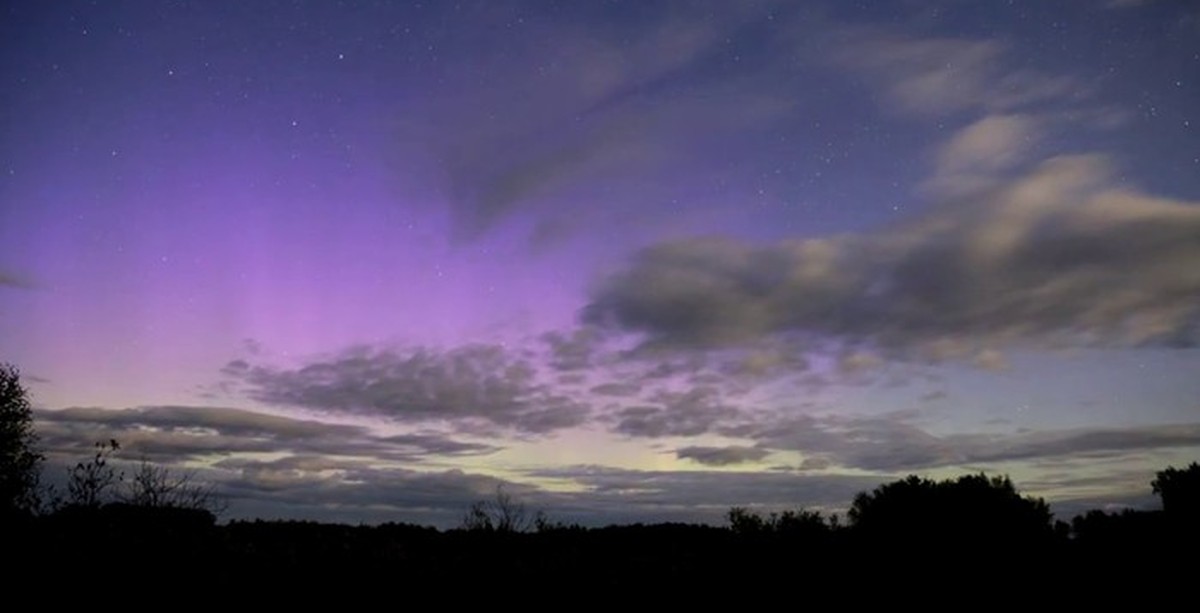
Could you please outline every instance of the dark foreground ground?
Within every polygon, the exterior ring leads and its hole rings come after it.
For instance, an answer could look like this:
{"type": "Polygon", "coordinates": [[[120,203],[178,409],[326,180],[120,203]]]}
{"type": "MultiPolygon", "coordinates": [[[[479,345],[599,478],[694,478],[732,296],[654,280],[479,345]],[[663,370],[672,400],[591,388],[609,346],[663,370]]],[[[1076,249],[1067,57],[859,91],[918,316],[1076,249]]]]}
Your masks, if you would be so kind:
{"type": "Polygon", "coordinates": [[[1194,523],[1156,513],[1094,514],[1053,531],[1021,535],[983,525],[941,530],[922,527],[877,531],[813,524],[789,530],[731,528],[676,524],[623,526],[593,529],[558,526],[524,534],[493,531],[444,531],[409,525],[354,526],[297,522],[234,522],[220,526],[205,512],[113,507],[99,510],[6,520],[1,532],[8,585],[49,585],[80,593],[129,595],[138,593],[271,594],[293,599],[333,591],[403,593],[474,599],[493,593],[499,601],[562,593],[583,601],[649,593],[689,599],[787,594],[792,607],[815,598],[840,605],[938,601],[960,608],[992,609],[986,605],[1025,599],[1031,602],[1114,603],[1113,599],[1136,598],[1140,609],[1152,602],[1178,602],[1181,610],[1194,610],[1200,590],[1200,540],[1194,523]]]}

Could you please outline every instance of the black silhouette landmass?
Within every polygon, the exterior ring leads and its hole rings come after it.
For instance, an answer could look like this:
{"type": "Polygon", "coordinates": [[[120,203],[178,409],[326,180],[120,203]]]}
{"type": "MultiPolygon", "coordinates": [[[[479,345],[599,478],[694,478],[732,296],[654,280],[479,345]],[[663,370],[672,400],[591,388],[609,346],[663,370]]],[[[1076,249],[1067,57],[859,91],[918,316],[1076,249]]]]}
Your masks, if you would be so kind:
{"type": "MultiPolygon", "coordinates": [[[[90,507],[69,505],[50,514],[9,516],[1,532],[7,558],[20,561],[9,573],[9,579],[44,580],[47,575],[67,576],[75,589],[109,590],[133,583],[174,590],[203,589],[231,593],[302,593],[306,590],[394,588],[422,592],[444,585],[466,590],[568,590],[575,594],[754,594],[800,590],[852,602],[909,601],[936,595],[946,603],[956,602],[948,590],[964,590],[986,600],[1038,595],[1101,603],[1115,594],[1194,599],[1200,522],[1187,504],[1160,511],[1088,512],[1069,523],[1054,520],[1044,501],[1021,496],[1007,478],[968,475],[940,482],[912,476],[858,495],[845,523],[809,510],[764,516],[738,507],[730,511],[728,526],[685,524],[628,525],[588,528],[538,521],[525,532],[477,524],[448,531],[408,524],[357,526],[297,521],[233,521],[220,525],[208,510],[113,503],[90,507]]],[[[1200,464],[1167,470],[1162,475],[1200,474],[1200,464]]],[[[1185,478],[1167,485],[1169,493],[1186,499],[1188,493],[1169,489],[1194,485],[1185,478]]]]}

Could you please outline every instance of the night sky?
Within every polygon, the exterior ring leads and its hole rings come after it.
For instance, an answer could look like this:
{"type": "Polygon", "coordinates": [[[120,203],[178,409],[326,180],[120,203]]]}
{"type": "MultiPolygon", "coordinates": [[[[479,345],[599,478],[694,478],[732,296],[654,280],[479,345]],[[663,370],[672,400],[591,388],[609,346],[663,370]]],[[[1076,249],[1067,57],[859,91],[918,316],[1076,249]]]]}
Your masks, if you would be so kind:
{"type": "Polygon", "coordinates": [[[469,503],[504,488],[554,518],[591,524],[664,520],[717,521],[729,507],[844,509],[854,493],[907,474],[1008,473],[1023,492],[1048,498],[1058,512],[1149,505],[1154,471],[1200,458],[1200,6],[1184,1],[832,2],[4,2],[0,20],[0,359],[18,365],[38,407],[38,429],[55,475],[101,439],[119,439],[122,456],[196,470],[230,500],[229,515],[455,524],[469,503]]]}

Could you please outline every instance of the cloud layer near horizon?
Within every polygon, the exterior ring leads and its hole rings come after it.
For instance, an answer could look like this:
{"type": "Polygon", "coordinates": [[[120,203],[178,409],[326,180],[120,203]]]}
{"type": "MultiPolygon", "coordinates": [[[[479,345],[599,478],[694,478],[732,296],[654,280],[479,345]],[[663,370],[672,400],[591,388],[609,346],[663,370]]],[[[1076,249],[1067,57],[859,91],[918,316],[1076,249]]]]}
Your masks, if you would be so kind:
{"type": "MultiPolygon", "coordinates": [[[[396,513],[415,513],[441,526],[451,526],[470,502],[490,496],[499,485],[530,503],[575,520],[601,522],[630,517],[716,521],[730,505],[836,507],[846,505],[853,494],[910,471],[945,467],[967,470],[1010,462],[1032,462],[1052,465],[1097,464],[1200,446],[1200,423],[1118,428],[1085,428],[1004,434],[964,433],[936,437],[913,422],[915,415],[904,414],[870,417],[775,415],[716,429],[725,437],[747,441],[750,445],[679,447],[673,454],[702,466],[729,467],[774,459],[801,458],[794,466],[774,464],[770,471],[716,472],[709,470],[642,471],[600,466],[545,468],[511,467],[507,478],[444,466],[455,458],[495,454],[502,448],[427,431],[384,435],[365,427],[286,417],[230,408],[169,406],[116,410],[78,408],[37,412],[38,428],[52,468],[66,467],[89,455],[92,441],[112,438],[121,442],[124,461],[147,459],[180,470],[196,470],[232,501],[238,517],[269,509],[292,516],[336,518],[367,517],[382,521],[396,513]],[[705,487],[703,495],[690,488],[705,487]]],[[[1058,481],[1085,486],[1070,471],[1063,476],[1044,476],[1038,487],[1053,487],[1058,481]]],[[[681,441],[679,430],[644,433],[681,441]]]]}
{"type": "Polygon", "coordinates": [[[363,426],[281,416],[237,408],[185,406],[163,406],[120,409],[77,407],[36,413],[40,441],[50,454],[60,457],[86,450],[95,441],[119,440],[126,455],[167,463],[189,462],[244,453],[317,455],[362,457],[377,461],[419,463],[427,459],[495,453],[500,447],[480,443],[458,441],[442,434],[427,431],[395,435],[380,435],[363,426]]]}

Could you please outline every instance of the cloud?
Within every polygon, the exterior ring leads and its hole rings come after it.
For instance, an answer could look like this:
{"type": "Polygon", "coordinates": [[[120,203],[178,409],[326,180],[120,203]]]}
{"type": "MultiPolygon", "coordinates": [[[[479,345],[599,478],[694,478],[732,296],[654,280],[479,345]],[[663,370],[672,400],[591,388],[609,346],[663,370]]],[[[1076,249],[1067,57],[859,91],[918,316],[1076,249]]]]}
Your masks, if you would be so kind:
{"type": "Polygon", "coordinates": [[[854,71],[887,94],[884,106],[899,112],[927,115],[979,109],[1004,117],[1040,104],[1084,97],[1087,89],[1076,80],[1012,67],[1004,41],[913,36],[896,28],[867,27],[813,19],[810,11],[794,10],[763,32],[762,11],[743,3],[714,3],[702,11],[650,10],[635,24],[623,24],[620,35],[556,16],[530,20],[525,29],[543,33],[514,48],[471,82],[428,93],[440,102],[427,121],[414,122],[408,139],[435,151],[447,185],[452,221],[459,239],[473,240],[514,219],[535,245],[546,245],[579,228],[595,227],[579,217],[599,222],[630,214],[646,214],[639,199],[675,169],[682,169],[731,140],[772,128],[793,118],[799,101],[781,85],[795,79],[797,51],[806,65],[829,65],[854,71]],[[590,207],[576,207],[569,216],[552,204],[563,196],[577,202],[603,202],[604,217],[594,216],[590,207]],[[745,54],[734,73],[712,69],[726,61],[731,47],[745,54]],[[475,93],[466,98],[458,87],[475,93]],[[629,207],[613,215],[624,201],[629,207]]]}
{"type": "MultiPolygon", "coordinates": [[[[221,407],[164,406],[117,410],[94,408],[76,408],[36,412],[37,428],[50,465],[56,469],[45,472],[53,478],[64,473],[62,469],[91,454],[93,441],[115,438],[122,446],[114,461],[121,463],[145,459],[162,465],[198,467],[198,478],[213,485],[217,494],[229,501],[232,517],[280,517],[340,521],[423,521],[450,528],[472,501],[488,497],[503,480],[456,471],[416,470],[412,467],[497,452],[499,447],[428,432],[382,435],[362,426],[328,423],[221,407]]],[[[507,491],[526,492],[529,487],[506,483],[507,491]]]]}
{"type": "Polygon", "coordinates": [[[1005,356],[1000,352],[993,349],[984,349],[976,353],[972,359],[972,363],[983,370],[1000,371],[1008,370],[1009,364],[1005,356]]]}
{"type": "Polygon", "coordinates": [[[972,201],[943,204],[914,221],[867,233],[762,245],[722,238],[702,238],[663,243],[640,251],[625,269],[597,284],[583,313],[585,322],[642,336],[652,347],[740,347],[781,335],[804,335],[863,345],[896,357],[972,358],[995,365],[994,351],[1009,345],[1191,346],[1200,340],[1200,218],[1200,204],[1157,198],[1113,183],[1106,160],[1098,156],[1056,157],[972,201]]]}
{"type": "Polygon", "coordinates": [[[637,522],[687,521],[721,524],[730,506],[783,509],[800,507],[834,509],[847,507],[854,494],[880,484],[880,477],[710,471],[644,471],[595,466],[573,466],[532,470],[522,474],[523,479],[572,483],[569,491],[547,490],[527,483],[460,471],[419,471],[358,467],[312,458],[299,458],[276,461],[229,462],[223,469],[234,472],[221,490],[235,501],[230,510],[238,516],[280,516],[343,521],[416,521],[447,528],[456,526],[471,503],[492,498],[498,485],[531,511],[544,510],[552,520],[591,525],[637,522]]]}
{"type": "MultiPolygon", "coordinates": [[[[784,376],[797,375],[811,368],[803,344],[787,338],[768,338],[744,347],[732,348],[721,351],[711,351],[693,357],[689,368],[683,371],[689,373],[689,383],[698,384],[710,381],[718,381],[728,389],[748,390],[758,384],[784,376]]],[[[666,363],[668,352],[658,357],[656,366],[666,363]]]]}
{"type": "Polygon", "coordinates": [[[1173,448],[1200,447],[1200,424],[1173,424],[1119,428],[1085,428],[1002,434],[978,434],[964,433],[942,436],[932,434],[913,423],[913,414],[898,413],[883,416],[808,415],[786,415],[720,430],[723,435],[754,441],[758,449],[800,452],[807,460],[818,459],[824,467],[833,466],[889,473],[952,466],[970,467],[1005,462],[1075,457],[1084,454],[1096,456],[1120,456],[1133,452],[1173,448]]]}
{"type": "Polygon", "coordinates": [[[875,487],[882,480],[877,476],[847,475],[809,475],[786,472],[677,471],[631,470],[599,466],[574,466],[530,471],[529,476],[533,478],[564,480],[574,483],[579,490],[546,498],[552,516],[576,517],[588,523],[630,521],[703,521],[715,524],[723,524],[725,515],[732,506],[781,509],[801,507],[832,510],[847,507],[856,493],[875,487]]]}
{"type": "Polygon", "coordinates": [[[626,397],[634,396],[641,392],[642,386],[636,383],[625,383],[612,382],[600,384],[590,389],[591,393],[603,396],[626,397]]]}
{"type": "MultiPolygon", "coordinates": [[[[730,506],[843,509],[856,494],[908,471],[944,466],[978,466],[1011,461],[1119,462],[1130,453],[1200,446],[1200,423],[1113,429],[1081,429],[1021,434],[932,436],[909,422],[914,415],[790,417],[722,430],[758,441],[756,446],[682,447],[675,454],[702,464],[724,465],[761,460],[773,451],[800,451],[804,456],[801,470],[743,473],[704,471],[645,471],[589,466],[532,469],[519,475],[530,484],[457,470],[419,470],[395,464],[417,454],[483,454],[492,448],[429,434],[375,436],[360,427],[300,420],[231,409],[199,407],[150,407],[117,411],[81,408],[38,412],[38,429],[55,462],[87,452],[90,441],[116,433],[127,457],[146,455],[155,462],[216,459],[203,473],[231,503],[233,517],[283,517],[338,521],[412,521],[454,527],[470,503],[491,497],[499,485],[533,509],[545,509],[554,519],[599,524],[627,521],[720,521],[730,506]],[[838,467],[873,471],[874,475],[803,474],[838,467]],[[548,490],[530,483],[549,481],[571,483],[569,490],[548,490]]],[[[1076,488],[1069,493],[1083,500],[1113,498],[1112,489],[1083,489],[1074,470],[1064,477],[1049,473],[1030,483],[1051,491],[1061,482],[1076,488]]]]}
{"type": "Polygon", "coordinates": [[[879,471],[895,471],[951,464],[956,458],[949,444],[911,424],[906,419],[895,416],[865,417],[795,415],[765,421],[757,425],[742,426],[725,430],[723,434],[754,440],[759,447],[772,450],[801,452],[806,462],[811,459],[843,467],[879,471]]]}
{"type": "MultiPolygon", "coordinates": [[[[552,132],[535,131],[495,136],[491,142],[470,141],[470,145],[455,149],[446,172],[452,184],[453,207],[458,231],[462,238],[473,239],[488,231],[506,217],[541,197],[566,187],[579,177],[600,172],[607,167],[617,166],[631,158],[638,157],[634,144],[620,126],[609,123],[588,129],[567,124],[552,132]]],[[[545,240],[540,233],[537,240],[545,240]]]]}
{"type": "Polygon", "coordinates": [[[876,368],[882,364],[882,360],[876,355],[872,353],[860,351],[854,351],[845,353],[839,357],[837,364],[838,371],[845,375],[853,375],[876,368]]]}
{"type": "Polygon", "coordinates": [[[400,449],[414,450],[421,455],[446,456],[461,456],[484,455],[496,452],[499,448],[491,445],[474,442],[467,442],[455,440],[440,434],[403,434],[379,437],[379,441],[384,445],[397,445],[400,449]]]}
{"type": "Polygon", "coordinates": [[[599,349],[601,339],[597,330],[585,327],[568,332],[551,331],[542,335],[541,339],[550,349],[550,364],[554,369],[567,372],[587,369],[594,365],[592,361],[599,349]]]}
{"type": "Polygon", "coordinates": [[[494,477],[467,473],[460,470],[420,471],[392,468],[381,468],[300,458],[270,461],[251,461],[225,466],[240,471],[239,477],[226,482],[226,489],[235,495],[266,496],[275,504],[334,504],[359,508],[384,505],[397,510],[409,507],[447,507],[460,514],[473,502],[494,494],[496,486],[505,482],[494,477]],[[330,478],[320,472],[336,470],[339,478],[330,478]]]}
{"type": "Polygon", "coordinates": [[[1084,428],[1031,432],[1013,436],[979,437],[964,435],[948,438],[961,448],[966,462],[990,462],[1068,456],[1087,454],[1117,456],[1133,451],[1200,446],[1200,424],[1167,424],[1151,426],[1120,428],[1084,428]]]}
{"type": "MultiPolygon", "coordinates": [[[[505,86],[483,91],[502,98],[518,91],[521,100],[503,99],[489,105],[492,120],[482,125],[462,125],[459,120],[446,122],[452,129],[439,137],[445,141],[445,170],[451,186],[452,209],[460,236],[469,239],[479,236],[516,211],[529,209],[540,197],[564,189],[584,177],[646,163],[647,145],[644,134],[646,111],[635,104],[638,94],[646,94],[659,80],[668,79],[706,53],[718,38],[717,22],[662,15],[653,26],[638,25],[624,30],[621,41],[606,36],[600,31],[576,23],[531,19],[526,28],[542,30],[553,49],[553,61],[545,61],[546,49],[535,46],[515,52],[532,56],[527,62],[541,66],[536,73],[528,70],[526,61],[495,65],[491,71],[504,74],[505,86]]],[[[479,100],[461,111],[469,117],[478,115],[479,100]]]]}
{"type": "Polygon", "coordinates": [[[714,447],[702,446],[688,446],[676,450],[676,457],[680,459],[689,459],[703,465],[714,466],[724,466],[755,462],[761,460],[769,455],[769,451],[757,447],[737,446],[714,447]]]}
{"type": "Polygon", "coordinates": [[[36,287],[34,283],[28,279],[15,274],[0,271],[0,287],[8,287],[16,289],[33,289],[36,287]]]}
{"type": "MultiPolygon", "coordinates": [[[[706,149],[699,145],[784,117],[795,102],[778,88],[770,63],[749,63],[736,76],[712,74],[710,60],[725,52],[730,38],[744,35],[742,25],[762,15],[745,3],[710,3],[701,11],[649,6],[637,21],[625,21],[615,30],[559,13],[526,16],[524,44],[505,40],[506,53],[493,58],[485,75],[470,69],[471,82],[427,93],[440,104],[427,112],[433,117],[410,127],[409,139],[437,152],[438,165],[446,181],[454,230],[459,239],[474,240],[517,218],[536,245],[544,245],[577,228],[592,227],[578,219],[611,220],[615,201],[631,200],[646,192],[646,182],[660,179],[663,172],[706,149]],[[575,200],[604,200],[604,216],[593,216],[582,206],[565,215],[549,198],[565,196],[575,200]],[[614,191],[627,189],[628,197],[614,199],[614,191]]],[[[496,35],[494,30],[480,29],[477,43],[496,35]]]]}
{"type": "Polygon", "coordinates": [[[376,434],[364,427],[284,417],[232,408],[181,406],[162,406],[116,410],[96,408],[70,408],[36,413],[37,425],[42,443],[50,454],[60,458],[75,459],[87,454],[94,441],[116,439],[121,443],[124,456],[150,459],[157,462],[176,463],[246,453],[326,454],[365,460],[415,463],[434,458],[457,457],[492,453],[500,449],[492,445],[455,440],[437,433],[415,433],[385,436],[376,434]]]}
{"type": "Polygon", "coordinates": [[[924,190],[945,197],[963,196],[978,192],[994,185],[1002,172],[1009,170],[1021,162],[1040,136],[1037,120],[1025,115],[1010,114],[1001,116],[993,113],[963,128],[937,151],[934,175],[924,183],[924,190]]]}
{"type": "Polygon", "coordinates": [[[619,433],[635,437],[696,436],[710,431],[721,422],[736,419],[739,415],[738,409],[724,402],[718,390],[712,387],[697,387],[684,392],[660,392],[654,399],[654,404],[626,407],[616,413],[614,430],[619,433]]]}
{"type": "Polygon", "coordinates": [[[935,390],[922,394],[918,399],[923,402],[932,402],[945,399],[949,396],[944,390],[935,390]]]}
{"type": "Polygon", "coordinates": [[[529,500],[537,493],[536,488],[490,476],[456,470],[434,471],[419,471],[393,467],[383,468],[345,462],[319,457],[292,457],[276,460],[240,460],[223,462],[220,468],[226,473],[222,476],[219,492],[231,499],[231,513],[240,517],[270,518],[281,517],[357,523],[395,521],[429,524],[444,528],[456,527],[471,503],[492,498],[499,486],[520,500],[529,500]]]}
{"type": "Polygon", "coordinates": [[[269,404],[306,408],[325,412],[381,416],[402,423],[444,423],[468,431],[480,432],[495,428],[524,433],[540,434],[583,424],[589,412],[588,406],[540,381],[534,365],[501,346],[476,344],[442,350],[430,348],[389,350],[358,347],[326,359],[314,359],[295,369],[252,364],[240,359],[225,366],[224,373],[245,386],[245,392],[254,399],[269,404]]]}
{"type": "Polygon", "coordinates": [[[1153,0],[1106,0],[1105,4],[1105,8],[1112,9],[1122,9],[1143,6],[1150,4],[1153,0]]]}
{"type": "Polygon", "coordinates": [[[838,66],[859,71],[871,77],[887,94],[891,108],[904,113],[928,115],[975,109],[1001,111],[1076,95],[1084,88],[1071,78],[1050,76],[1034,70],[1015,70],[1006,66],[1005,57],[1008,48],[1002,41],[946,37],[938,38],[918,38],[894,29],[864,26],[843,26],[828,33],[834,51],[830,58],[838,66]]]}

